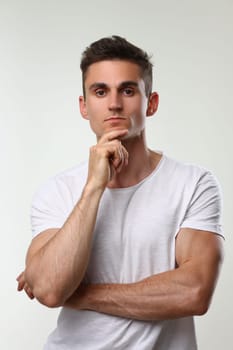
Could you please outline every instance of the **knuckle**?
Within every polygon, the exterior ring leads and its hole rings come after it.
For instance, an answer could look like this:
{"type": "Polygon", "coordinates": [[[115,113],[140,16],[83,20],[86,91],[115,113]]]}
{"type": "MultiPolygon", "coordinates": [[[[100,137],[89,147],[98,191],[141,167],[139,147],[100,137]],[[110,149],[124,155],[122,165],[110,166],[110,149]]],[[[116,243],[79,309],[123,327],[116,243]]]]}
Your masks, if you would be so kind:
{"type": "Polygon", "coordinates": [[[96,145],[91,146],[90,151],[91,154],[99,153],[101,149],[101,148],[98,144],[96,145]]]}
{"type": "Polygon", "coordinates": [[[117,146],[117,147],[122,144],[121,143],[119,140],[115,139],[114,141],[113,139],[113,144],[117,146]]]}
{"type": "Polygon", "coordinates": [[[90,147],[90,151],[91,153],[95,152],[96,146],[97,145],[94,145],[90,147]]]}

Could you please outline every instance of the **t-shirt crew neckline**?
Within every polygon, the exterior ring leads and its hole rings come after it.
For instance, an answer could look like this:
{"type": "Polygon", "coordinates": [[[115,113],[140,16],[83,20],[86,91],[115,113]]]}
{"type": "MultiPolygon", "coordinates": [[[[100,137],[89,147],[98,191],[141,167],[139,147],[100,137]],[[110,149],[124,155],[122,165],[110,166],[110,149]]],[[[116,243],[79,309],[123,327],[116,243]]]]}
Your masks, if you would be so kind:
{"type": "Polygon", "coordinates": [[[166,156],[162,153],[164,152],[158,152],[158,151],[156,152],[161,154],[161,158],[158,163],[154,170],[147,176],[138,183],[134,185],[128,187],[116,188],[110,188],[106,187],[106,190],[113,192],[128,192],[132,190],[132,191],[143,184],[143,183],[148,181],[148,180],[154,176],[155,176],[162,166],[166,158],[166,156]]]}

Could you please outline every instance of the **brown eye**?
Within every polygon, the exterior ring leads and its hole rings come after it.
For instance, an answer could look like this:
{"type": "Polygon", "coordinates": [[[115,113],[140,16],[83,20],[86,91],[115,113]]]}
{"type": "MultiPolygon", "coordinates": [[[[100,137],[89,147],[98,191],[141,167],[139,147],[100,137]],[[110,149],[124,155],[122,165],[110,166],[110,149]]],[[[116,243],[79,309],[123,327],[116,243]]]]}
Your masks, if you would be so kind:
{"type": "Polygon", "coordinates": [[[106,93],[104,89],[99,89],[95,90],[95,92],[96,96],[101,97],[105,96],[106,93]]]}
{"type": "Polygon", "coordinates": [[[123,94],[126,96],[133,96],[134,92],[135,91],[131,88],[126,88],[123,90],[123,94]]]}

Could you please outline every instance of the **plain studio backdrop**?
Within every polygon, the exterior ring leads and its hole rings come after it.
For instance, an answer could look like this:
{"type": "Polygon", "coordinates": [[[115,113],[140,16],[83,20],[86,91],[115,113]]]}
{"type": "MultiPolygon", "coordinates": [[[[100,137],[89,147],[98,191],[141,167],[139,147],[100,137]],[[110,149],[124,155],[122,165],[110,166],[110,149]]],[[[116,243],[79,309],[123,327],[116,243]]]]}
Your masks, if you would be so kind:
{"type": "Polygon", "coordinates": [[[95,1],[24,0],[20,1],[0,0],[0,81],[1,95],[0,112],[1,196],[0,200],[1,220],[1,283],[0,348],[6,350],[40,350],[49,332],[55,327],[58,310],[46,308],[35,301],[30,301],[25,294],[16,292],[16,276],[24,267],[24,257],[31,238],[29,214],[32,195],[39,185],[53,175],[86,159],[91,145],[95,143],[95,138],[89,128],[88,122],[81,119],[77,102],[78,96],[82,93],[79,66],[81,52],[92,42],[104,36],[118,34],[153,54],[154,72],[154,89],[160,93],[160,106],[156,116],[147,120],[147,133],[149,146],[179,160],[199,164],[213,171],[221,183],[224,197],[224,214],[223,221],[226,238],[226,258],[210,310],[206,315],[196,318],[197,336],[200,350],[231,350],[233,341],[232,322],[233,311],[232,290],[232,277],[233,257],[231,253],[232,239],[232,152],[233,110],[232,105],[233,83],[233,0],[194,0],[95,1]]]}

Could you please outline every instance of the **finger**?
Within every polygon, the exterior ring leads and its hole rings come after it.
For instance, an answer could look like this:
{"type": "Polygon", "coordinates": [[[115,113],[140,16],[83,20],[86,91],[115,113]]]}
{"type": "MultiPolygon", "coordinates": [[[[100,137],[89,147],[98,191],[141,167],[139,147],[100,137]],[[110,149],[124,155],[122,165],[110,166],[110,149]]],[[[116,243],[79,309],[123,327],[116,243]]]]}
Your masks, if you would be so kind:
{"type": "Polygon", "coordinates": [[[125,147],[123,145],[122,147],[122,151],[124,155],[124,165],[127,166],[128,164],[129,158],[129,154],[125,147]]]}
{"type": "Polygon", "coordinates": [[[34,299],[35,298],[32,292],[30,291],[32,290],[29,290],[26,292],[28,296],[30,299],[34,299]]]}
{"type": "Polygon", "coordinates": [[[128,130],[127,129],[124,129],[120,130],[114,130],[107,133],[103,135],[100,139],[98,143],[101,144],[105,143],[109,141],[113,141],[112,140],[120,138],[124,136],[128,133],[128,130]]]}
{"type": "Polygon", "coordinates": [[[117,169],[123,161],[123,157],[122,146],[120,142],[121,141],[114,141],[113,148],[113,152],[110,159],[111,159],[113,165],[115,169],[116,171],[117,169]]]}
{"type": "Polygon", "coordinates": [[[116,170],[119,174],[120,173],[123,167],[128,165],[128,153],[124,146],[122,146],[121,149],[121,155],[122,153],[121,158],[122,160],[118,166],[116,170]]]}
{"type": "Polygon", "coordinates": [[[22,273],[19,277],[18,275],[17,282],[18,280],[18,285],[17,290],[20,291],[24,288],[25,284],[25,282],[24,273],[22,273]]]}
{"type": "Polygon", "coordinates": [[[118,151],[119,152],[119,156],[120,160],[116,168],[116,171],[119,173],[121,170],[124,164],[124,154],[123,149],[121,146],[118,151]]]}
{"type": "Polygon", "coordinates": [[[25,283],[23,282],[19,282],[18,285],[17,289],[18,291],[22,291],[24,288],[25,283]]]}
{"type": "Polygon", "coordinates": [[[30,299],[33,299],[34,298],[34,294],[32,293],[31,288],[27,285],[29,284],[25,284],[24,289],[24,290],[30,299]]]}
{"type": "Polygon", "coordinates": [[[16,280],[19,281],[24,274],[24,271],[22,272],[17,276],[16,280]]]}
{"type": "Polygon", "coordinates": [[[114,177],[116,169],[115,171],[115,168],[113,164],[113,160],[111,158],[109,161],[109,181],[114,177]]]}

